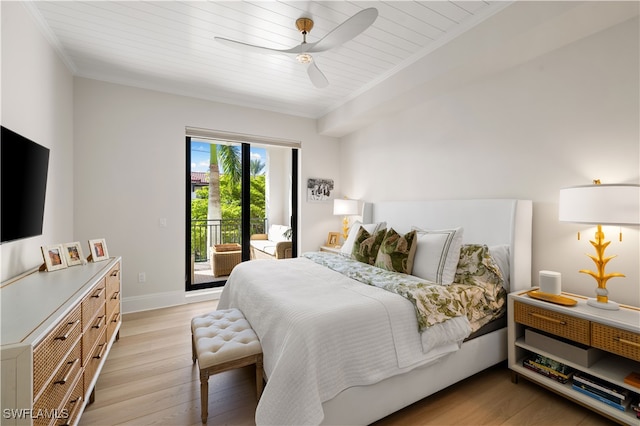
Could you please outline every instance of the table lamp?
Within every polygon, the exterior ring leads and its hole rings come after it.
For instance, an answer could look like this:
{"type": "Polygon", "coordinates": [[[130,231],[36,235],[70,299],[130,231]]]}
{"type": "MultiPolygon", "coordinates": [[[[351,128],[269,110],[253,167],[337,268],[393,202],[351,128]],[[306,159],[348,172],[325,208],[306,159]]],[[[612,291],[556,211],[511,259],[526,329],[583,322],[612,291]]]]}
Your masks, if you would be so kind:
{"type": "Polygon", "coordinates": [[[578,272],[590,275],[597,281],[596,298],[587,299],[588,305],[602,309],[615,310],[619,309],[618,304],[608,300],[608,293],[606,286],[608,280],[615,277],[624,277],[625,275],[619,272],[605,273],[605,266],[614,256],[605,257],[604,252],[611,241],[606,241],[601,225],[640,225],[640,185],[628,184],[600,184],[599,180],[595,180],[593,185],[586,185],[560,189],[559,206],[559,221],[597,225],[595,239],[590,241],[596,252],[596,256],[587,254],[594,262],[596,266],[596,271],[583,269],[578,272]]]}
{"type": "Polygon", "coordinates": [[[343,216],[343,222],[342,235],[344,240],[346,240],[348,236],[349,226],[349,220],[348,216],[354,215],[358,214],[358,200],[342,199],[335,199],[334,202],[333,214],[343,216]]]}

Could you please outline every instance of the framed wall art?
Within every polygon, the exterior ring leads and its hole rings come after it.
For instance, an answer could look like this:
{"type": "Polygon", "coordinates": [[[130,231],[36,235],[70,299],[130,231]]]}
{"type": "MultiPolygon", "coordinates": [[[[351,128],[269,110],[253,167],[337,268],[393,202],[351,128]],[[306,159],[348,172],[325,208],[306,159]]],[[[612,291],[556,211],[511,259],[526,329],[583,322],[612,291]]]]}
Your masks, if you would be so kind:
{"type": "Polygon", "coordinates": [[[108,251],[105,239],[93,239],[89,241],[90,253],[90,257],[93,262],[96,262],[106,260],[109,258],[108,251]]]}
{"type": "Polygon", "coordinates": [[[307,201],[312,202],[327,202],[333,198],[334,183],[334,179],[320,178],[309,178],[307,181],[307,201]]]}
{"type": "Polygon", "coordinates": [[[63,244],[64,257],[68,266],[82,265],[84,261],[84,258],[80,242],[72,242],[63,244]]]}
{"type": "Polygon", "coordinates": [[[41,248],[45,265],[47,271],[53,271],[61,269],[67,268],[67,264],[65,258],[63,248],[61,244],[57,244],[59,245],[43,246],[41,248]]]}

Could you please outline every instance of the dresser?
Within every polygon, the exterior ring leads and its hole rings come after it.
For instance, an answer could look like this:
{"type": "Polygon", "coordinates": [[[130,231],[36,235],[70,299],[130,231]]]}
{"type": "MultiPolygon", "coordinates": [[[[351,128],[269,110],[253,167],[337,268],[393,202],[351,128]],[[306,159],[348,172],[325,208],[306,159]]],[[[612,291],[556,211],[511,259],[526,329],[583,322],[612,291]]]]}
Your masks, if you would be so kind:
{"type": "Polygon", "coordinates": [[[525,367],[522,362],[529,357],[539,355],[564,364],[579,374],[585,373],[599,380],[634,393],[640,393],[640,388],[624,382],[625,378],[632,372],[640,373],[640,309],[621,305],[620,311],[609,311],[588,306],[584,297],[570,294],[563,295],[578,302],[573,306],[564,306],[532,298],[525,292],[515,292],[508,295],[508,364],[513,373],[513,381],[517,382],[518,377],[526,378],[611,419],[622,424],[636,425],[640,423],[634,411],[629,407],[622,411],[590,396],[585,395],[573,388],[571,379],[565,384],[525,367]]]}
{"type": "Polygon", "coordinates": [[[4,283],[0,289],[1,395],[3,425],[76,425],[88,401],[93,400],[95,383],[111,347],[117,339],[121,321],[121,259],[117,257],[51,272],[34,272],[16,280],[4,283]]]}

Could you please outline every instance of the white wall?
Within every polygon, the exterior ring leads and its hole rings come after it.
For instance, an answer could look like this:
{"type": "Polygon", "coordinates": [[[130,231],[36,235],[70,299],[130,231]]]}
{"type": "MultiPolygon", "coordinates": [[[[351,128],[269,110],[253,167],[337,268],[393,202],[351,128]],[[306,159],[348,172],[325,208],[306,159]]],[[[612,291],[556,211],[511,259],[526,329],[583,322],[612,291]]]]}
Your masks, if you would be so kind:
{"type": "Polygon", "coordinates": [[[272,147],[267,148],[266,175],[266,184],[265,195],[267,210],[267,221],[268,226],[273,224],[290,225],[291,209],[291,149],[279,147],[272,147]]]}
{"type": "MultiPolygon", "coordinates": [[[[341,149],[341,177],[347,196],[371,201],[401,199],[459,198],[521,198],[534,200],[532,281],[537,286],[539,270],[546,269],[562,272],[564,291],[594,296],[595,279],[576,271],[583,268],[594,269],[593,262],[583,254],[594,252],[587,239],[593,237],[593,228],[558,222],[557,208],[558,190],[563,187],[591,183],[592,179],[599,178],[605,183],[640,183],[639,76],[639,25],[637,17],[527,61],[472,80],[462,79],[460,83],[438,93],[427,89],[412,94],[414,100],[423,95],[423,101],[364,127],[343,138],[341,149]],[[583,240],[576,241],[577,230],[583,230],[583,240]]],[[[636,227],[625,230],[623,243],[617,242],[617,228],[605,233],[614,240],[606,252],[620,256],[608,263],[607,271],[624,272],[628,278],[612,278],[607,285],[612,300],[640,307],[639,235],[636,227]]],[[[530,46],[520,45],[523,52],[530,46]]]]}
{"type": "MultiPolygon", "coordinates": [[[[41,246],[75,241],[73,233],[73,107],[73,77],[37,28],[32,18],[22,4],[15,2],[0,2],[2,18],[1,31],[1,119],[2,125],[50,149],[50,153],[43,233],[39,236],[3,244],[0,248],[1,265],[0,280],[4,281],[43,264],[41,246]]],[[[16,173],[16,179],[21,178],[19,169],[16,173]]],[[[87,242],[83,241],[83,247],[88,250],[87,242]]]]}
{"type": "MultiPolygon", "coordinates": [[[[301,158],[301,182],[317,173],[316,167],[333,176],[338,176],[338,166],[334,159],[339,155],[338,139],[316,135],[314,120],[215,103],[76,77],[74,102],[75,114],[75,234],[80,240],[106,237],[109,253],[123,256],[123,304],[125,312],[182,303],[184,299],[185,207],[185,126],[189,126],[302,141],[301,158]],[[138,272],[145,272],[147,281],[144,285],[137,282],[138,272]],[[160,218],[166,218],[167,227],[160,227],[160,218]]],[[[301,202],[301,226],[300,251],[316,250],[326,236],[327,228],[322,222],[331,218],[329,207],[301,202]]]]}

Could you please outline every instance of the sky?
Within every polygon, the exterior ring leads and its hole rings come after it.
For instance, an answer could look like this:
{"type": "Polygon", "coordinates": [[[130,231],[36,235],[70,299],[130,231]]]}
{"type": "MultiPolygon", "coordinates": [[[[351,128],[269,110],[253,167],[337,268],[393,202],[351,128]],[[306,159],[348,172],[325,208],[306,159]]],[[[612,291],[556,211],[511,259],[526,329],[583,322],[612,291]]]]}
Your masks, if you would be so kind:
{"type": "MultiPolygon", "coordinates": [[[[210,143],[191,140],[191,172],[207,172],[209,168],[210,147],[210,143]]],[[[251,147],[251,160],[260,159],[266,166],[266,152],[264,148],[251,147]]]]}

